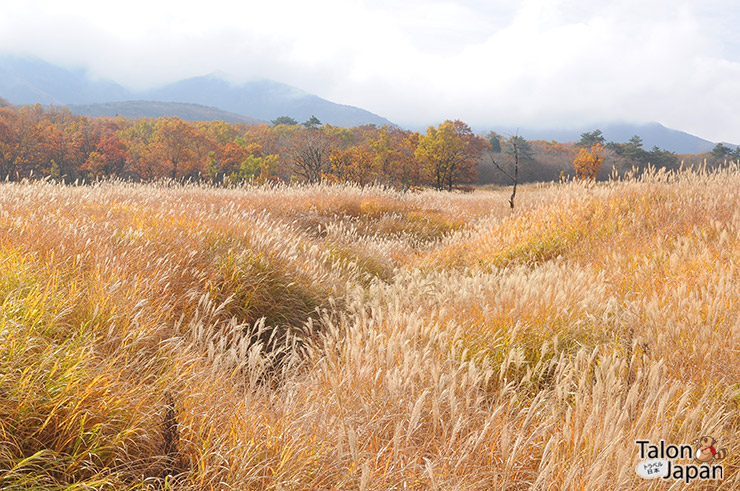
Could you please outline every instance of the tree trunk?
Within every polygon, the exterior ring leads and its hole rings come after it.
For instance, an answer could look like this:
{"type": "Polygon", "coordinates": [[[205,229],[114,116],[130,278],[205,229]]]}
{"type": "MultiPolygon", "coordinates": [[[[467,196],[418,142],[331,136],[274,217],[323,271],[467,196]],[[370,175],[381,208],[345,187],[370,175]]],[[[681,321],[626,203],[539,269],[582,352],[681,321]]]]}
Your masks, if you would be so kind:
{"type": "Polygon", "coordinates": [[[518,158],[518,146],[516,142],[513,144],[514,148],[514,152],[515,162],[514,169],[513,188],[511,196],[509,201],[510,207],[513,210],[515,206],[514,201],[516,194],[516,190],[518,182],[518,165],[519,167],[518,158]]]}

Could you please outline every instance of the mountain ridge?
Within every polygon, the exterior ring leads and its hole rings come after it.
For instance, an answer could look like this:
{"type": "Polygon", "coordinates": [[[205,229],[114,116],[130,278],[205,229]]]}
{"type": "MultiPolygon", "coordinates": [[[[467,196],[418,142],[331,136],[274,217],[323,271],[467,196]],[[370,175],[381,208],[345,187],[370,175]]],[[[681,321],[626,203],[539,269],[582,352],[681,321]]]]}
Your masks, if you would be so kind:
{"type": "Polygon", "coordinates": [[[53,65],[37,58],[14,56],[0,56],[0,95],[13,104],[20,105],[39,103],[43,105],[86,105],[90,104],[145,100],[203,105],[255,119],[269,121],[281,116],[289,116],[300,121],[308,120],[313,115],[323,122],[338,126],[359,126],[365,124],[394,124],[385,118],[361,108],[332,102],[283,83],[265,79],[237,84],[233,84],[216,75],[208,75],[186,79],[148,90],[130,90],[113,81],[92,78],[85,69],[69,69],[53,65]]]}
{"type": "Polygon", "coordinates": [[[212,107],[199,104],[138,100],[132,101],[121,101],[101,103],[66,105],[73,114],[91,117],[115,117],[120,116],[131,119],[144,118],[155,118],[175,116],[186,121],[224,121],[228,123],[259,124],[264,122],[257,119],[212,107]]]}
{"type": "Polygon", "coordinates": [[[387,119],[357,107],[330,102],[289,85],[265,79],[237,84],[233,84],[217,76],[207,75],[186,79],[144,92],[148,99],[169,102],[187,102],[220,108],[232,112],[267,121],[273,120],[280,116],[289,116],[299,121],[307,120],[314,115],[323,122],[339,126],[358,126],[364,124],[374,124],[378,125],[393,124],[387,119]]]}
{"type": "MultiPolygon", "coordinates": [[[[280,116],[289,116],[301,122],[315,116],[324,123],[348,127],[366,124],[393,125],[391,121],[361,108],[331,102],[292,86],[266,79],[234,84],[217,74],[189,78],[147,90],[130,90],[111,80],[95,79],[83,68],[70,69],[56,66],[36,58],[13,56],[0,56],[0,96],[17,105],[38,103],[69,106],[73,113],[91,116],[115,116],[144,117],[177,116],[190,121],[197,117],[252,124],[255,120],[270,121],[280,116]]],[[[679,130],[668,128],[659,123],[644,123],[606,122],[569,128],[554,128],[512,127],[492,125],[475,128],[480,131],[494,130],[505,135],[518,134],[526,139],[568,142],[579,141],[581,133],[601,129],[607,141],[625,142],[634,135],[640,136],[646,149],[656,146],[679,154],[710,152],[715,143],[679,130]]]]}

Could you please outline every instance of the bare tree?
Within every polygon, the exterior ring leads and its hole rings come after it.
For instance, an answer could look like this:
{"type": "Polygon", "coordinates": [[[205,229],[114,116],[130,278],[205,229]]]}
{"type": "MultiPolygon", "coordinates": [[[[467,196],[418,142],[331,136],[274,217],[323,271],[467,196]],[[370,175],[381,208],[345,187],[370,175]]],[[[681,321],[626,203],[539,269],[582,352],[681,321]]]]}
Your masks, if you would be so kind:
{"type": "MultiPolygon", "coordinates": [[[[509,148],[507,153],[511,154],[514,160],[513,175],[508,172],[496,162],[492,151],[489,151],[488,155],[493,165],[507,177],[511,181],[513,186],[512,193],[509,199],[509,204],[511,209],[514,209],[515,205],[514,199],[515,200],[518,182],[518,175],[520,156],[523,153],[522,144],[527,142],[522,137],[515,135],[514,137],[510,138],[507,144],[509,148]]],[[[523,150],[526,154],[526,149],[523,150]]]]}
{"type": "Polygon", "coordinates": [[[291,158],[296,174],[304,178],[310,183],[315,183],[321,181],[324,172],[328,163],[328,158],[330,151],[330,141],[328,136],[321,129],[313,128],[309,128],[301,131],[296,137],[291,149],[291,158]]]}

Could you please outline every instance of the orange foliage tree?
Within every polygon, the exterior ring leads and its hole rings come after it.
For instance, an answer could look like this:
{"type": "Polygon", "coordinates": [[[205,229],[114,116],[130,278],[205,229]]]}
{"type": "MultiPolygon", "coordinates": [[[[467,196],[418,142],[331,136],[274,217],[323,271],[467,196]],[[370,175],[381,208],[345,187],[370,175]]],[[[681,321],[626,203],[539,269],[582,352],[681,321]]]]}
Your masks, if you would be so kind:
{"type": "Polygon", "coordinates": [[[192,170],[196,165],[195,161],[196,157],[193,147],[194,132],[192,126],[176,117],[162,118],[156,123],[154,140],[151,148],[155,153],[155,158],[163,164],[173,180],[192,170]]]}
{"type": "Polygon", "coordinates": [[[249,150],[246,146],[242,145],[235,141],[230,141],[210,154],[209,159],[209,174],[212,180],[216,181],[226,176],[230,176],[238,174],[241,164],[247,159],[250,154],[249,150]]]}
{"type": "Polygon", "coordinates": [[[4,180],[10,177],[15,169],[16,160],[20,150],[19,142],[20,138],[17,129],[19,116],[16,112],[9,108],[0,108],[0,179],[4,180]]]}
{"type": "Polygon", "coordinates": [[[590,149],[582,148],[580,149],[573,162],[573,166],[579,178],[586,179],[595,180],[602,165],[604,160],[604,146],[597,142],[592,145],[590,149]]]}
{"type": "Polygon", "coordinates": [[[119,124],[112,120],[102,122],[97,125],[96,132],[94,139],[95,143],[90,145],[91,149],[87,154],[87,158],[80,170],[87,171],[92,177],[117,176],[123,176],[128,155],[126,149],[126,145],[119,135],[120,128],[119,124]]]}
{"type": "Polygon", "coordinates": [[[41,131],[40,126],[44,118],[43,107],[37,104],[33,106],[25,106],[18,109],[14,118],[10,119],[15,137],[14,147],[10,153],[11,157],[9,164],[10,170],[9,174],[16,178],[30,177],[35,174],[43,176],[39,163],[45,160],[41,143],[41,131]]]}

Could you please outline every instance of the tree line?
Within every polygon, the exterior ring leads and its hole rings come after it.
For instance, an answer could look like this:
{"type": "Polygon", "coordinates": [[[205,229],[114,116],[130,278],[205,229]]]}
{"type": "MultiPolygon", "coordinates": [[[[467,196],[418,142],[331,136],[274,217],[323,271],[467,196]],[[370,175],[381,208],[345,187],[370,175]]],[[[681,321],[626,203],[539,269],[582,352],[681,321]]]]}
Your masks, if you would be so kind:
{"type": "Polygon", "coordinates": [[[405,130],[392,126],[377,127],[373,125],[345,128],[322,124],[315,116],[301,124],[287,117],[278,118],[271,124],[252,125],[227,123],[222,121],[190,122],[174,117],[131,119],[76,116],[64,107],[45,108],[40,105],[17,107],[6,104],[0,108],[0,179],[17,180],[47,176],[67,182],[94,180],[105,176],[142,181],[161,179],[206,181],[215,183],[266,182],[274,181],[315,183],[320,181],[386,185],[407,189],[413,186],[428,186],[450,190],[460,185],[476,182],[478,159],[489,143],[473,133],[469,126],[461,121],[447,121],[422,133],[405,130]]]}
{"type": "MultiPolygon", "coordinates": [[[[370,125],[346,128],[323,124],[314,116],[302,124],[287,116],[280,117],[268,124],[251,125],[219,121],[190,122],[174,117],[135,119],[76,116],[65,107],[13,106],[0,99],[0,180],[16,180],[48,177],[66,182],[87,181],[108,177],[145,181],[167,178],[177,181],[188,180],[225,184],[278,182],[353,182],[361,185],[376,184],[406,189],[423,185],[449,191],[479,182],[506,184],[519,182],[555,180],[567,175],[590,179],[602,178],[610,172],[601,164],[608,163],[620,170],[647,166],[675,168],[680,165],[679,155],[656,148],[645,150],[638,135],[626,143],[607,143],[599,130],[582,134],[580,141],[572,144],[526,140],[518,135],[507,137],[491,132],[484,136],[475,135],[466,123],[456,120],[429,127],[424,134],[391,126],[370,125]]],[[[716,159],[740,157],[740,151],[719,144],[709,156],[716,159]]]]}

